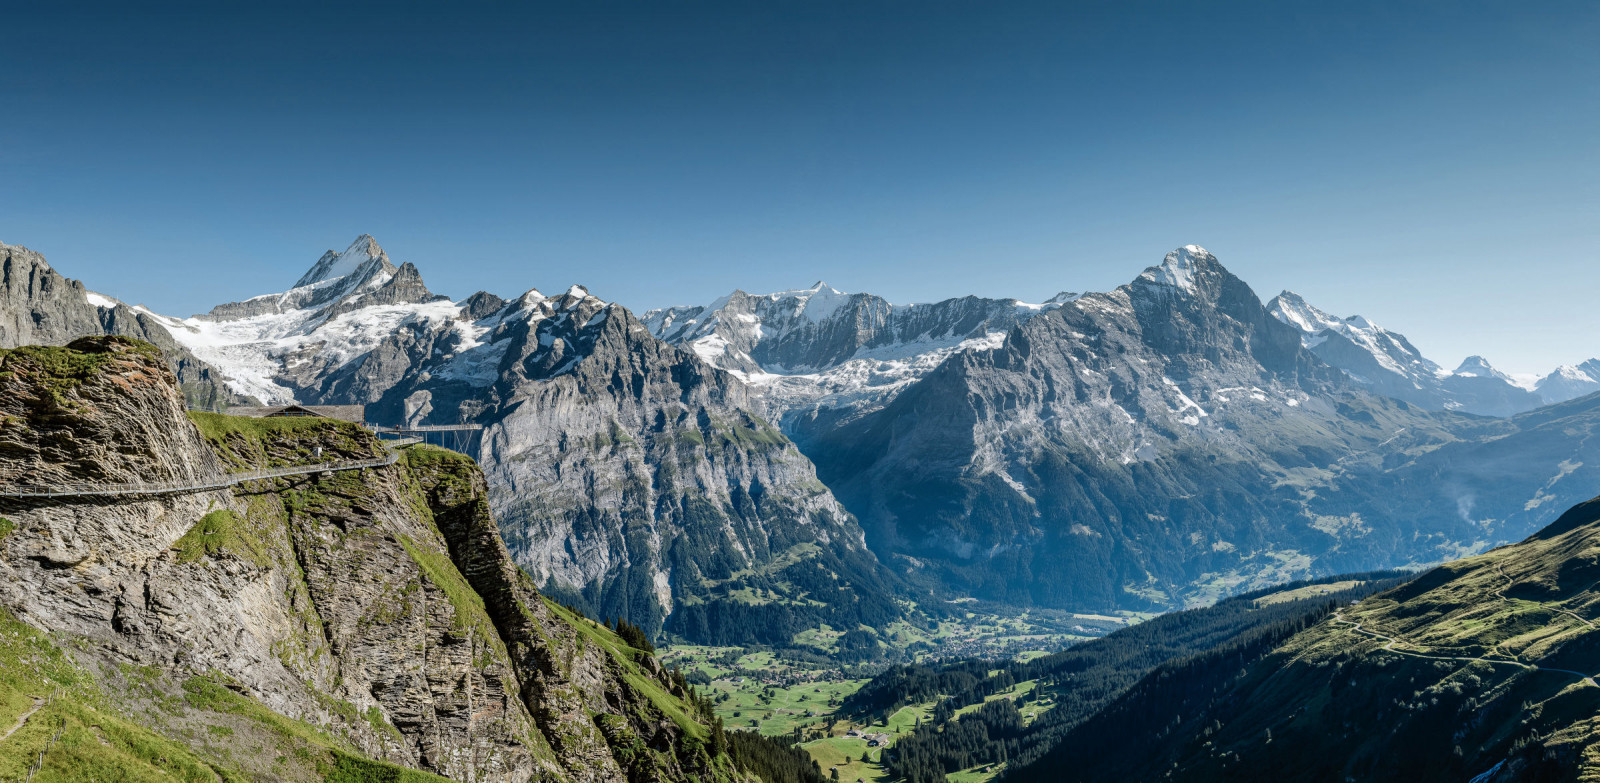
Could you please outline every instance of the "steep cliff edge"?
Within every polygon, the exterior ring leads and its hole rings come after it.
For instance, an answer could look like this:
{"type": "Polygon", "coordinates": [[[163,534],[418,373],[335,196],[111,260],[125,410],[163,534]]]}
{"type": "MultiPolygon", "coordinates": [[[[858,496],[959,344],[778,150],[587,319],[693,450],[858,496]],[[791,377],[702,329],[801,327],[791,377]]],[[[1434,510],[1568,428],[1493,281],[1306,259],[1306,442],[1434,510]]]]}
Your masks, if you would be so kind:
{"type": "MultiPolygon", "coordinates": [[[[608,630],[544,599],[512,561],[499,538],[478,467],[454,452],[411,446],[390,466],[251,481],[225,489],[128,496],[0,500],[0,731],[22,727],[0,741],[0,778],[16,775],[43,750],[46,769],[39,779],[343,780],[606,781],[693,781],[746,779],[724,752],[720,732],[708,726],[680,681],[608,630]]],[[[355,425],[316,419],[245,419],[185,412],[176,380],[154,347],[115,337],[82,339],[63,349],[26,348],[0,353],[0,491],[23,484],[166,482],[210,483],[229,470],[291,464],[369,459],[384,449],[355,425]]]]}

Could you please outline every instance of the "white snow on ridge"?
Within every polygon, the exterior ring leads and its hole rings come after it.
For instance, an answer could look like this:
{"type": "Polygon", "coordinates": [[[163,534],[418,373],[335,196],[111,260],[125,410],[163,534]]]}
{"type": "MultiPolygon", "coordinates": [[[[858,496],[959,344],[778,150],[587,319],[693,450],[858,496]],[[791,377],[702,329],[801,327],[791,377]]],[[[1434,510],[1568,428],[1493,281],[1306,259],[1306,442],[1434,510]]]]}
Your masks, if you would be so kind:
{"type": "Polygon", "coordinates": [[[781,410],[822,403],[832,406],[844,406],[888,396],[925,375],[953,355],[965,351],[994,350],[1004,345],[1006,332],[995,331],[969,339],[917,344],[923,350],[911,351],[904,344],[866,352],[836,366],[819,372],[798,374],[782,374],[763,372],[748,373],[734,372],[748,383],[762,391],[769,406],[781,410]]]}
{"type": "Polygon", "coordinates": [[[1477,355],[1466,357],[1453,373],[1457,376],[1470,377],[1495,378],[1515,385],[1522,386],[1513,377],[1494,368],[1484,357],[1477,355]]]}
{"type": "Polygon", "coordinates": [[[1504,374],[1507,380],[1514,386],[1533,392],[1538,392],[1538,384],[1542,377],[1533,373],[1509,373],[1504,374]]]}
{"type": "Polygon", "coordinates": [[[98,308],[107,309],[113,309],[120,303],[116,300],[93,291],[86,291],[85,296],[88,303],[98,308]]]}
{"type": "Polygon", "coordinates": [[[295,402],[293,391],[277,382],[276,376],[281,365],[271,357],[266,344],[231,344],[219,341],[215,335],[201,333],[198,319],[179,319],[161,315],[137,306],[136,311],[143,312],[165,327],[174,339],[203,361],[213,366],[225,377],[227,387],[236,393],[254,397],[267,404],[286,404],[295,402]]]}
{"type": "Polygon", "coordinates": [[[721,335],[713,333],[704,337],[699,338],[689,343],[689,347],[704,361],[716,365],[719,358],[726,353],[729,344],[721,335]]]}
{"type": "MultiPolygon", "coordinates": [[[[233,391],[279,405],[298,401],[284,378],[309,362],[320,375],[358,361],[399,331],[412,327],[441,337],[426,369],[437,377],[481,385],[496,383],[509,340],[487,343],[488,336],[506,320],[539,321],[555,313],[555,302],[533,288],[494,313],[474,323],[464,317],[465,304],[444,300],[410,303],[368,305],[344,312],[334,310],[386,285],[394,276],[386,255],[371,237],[363,234],[342,254],[327,253],[289,291],[255,297],[246,302],[273,302],[268,306],[236,310],[272,310],[253,315],[199,316],[183,319],[160,315],[141,307],[136,309],[161,323],[179,344],[220,371],[233,391]]],[[[583,286],[574,285],[564,295],[575,300],[596,301],[583,286]]],[[[604,321],[610,312],[605,305],[579,328],[590,328],[604,321]]],[[[98,302],[91,293],[90,302],[102,307],[115,305],[98,302]]],[[[578,302],[568,300],[565,310],[573,310],[578,302]]]]}
{"type": "Polygon", "coordinates": [[[813,323],[820,323],[835,313],[849,301],[849,295],[832,287],[819,280],[813,287],[804,292],[797,292],[795,298],[799,303],[800,311],[813,323]]]}
{"type": "Polygon", "coordinates": [[[1293,291],[1285,291],[1269,303],[1269,312],[1281,321],[1297,328],[1303,333],[1302,342],[1306,348],[1315,348],[1327,340],[1330,333],[1342,335],[1368,352],[1382,369],[1410,379],[1414,374],[1437,374],[1440,368],[1420,355],[1412,355],[1407,361],[1415,367],[1409,370],[1395,358],[1394,353],[1407,354],[1403,346],[1386,331],[1363,316],[1356,315],[1345,318],[1336,317],[1311,305],[1293,291]]]}
{"type": "Polygon", "coordinates": [[[175,340],[228,377],[229,386],[237,392],[257,397],[266,402],[285,404],[295,401],[292,391],[275,380],[287,357],[308,350],[331,368],[338,368],[366,354],[405,324],[419,320],[430,328],[445,328],[460,315],[460,308],[447,300],[429,303],[371,306],[321,322],[320,310],[297,310],[226,321],[216,321],[198,318],[179,319],[151,314],[167,328],[175,340]]]}

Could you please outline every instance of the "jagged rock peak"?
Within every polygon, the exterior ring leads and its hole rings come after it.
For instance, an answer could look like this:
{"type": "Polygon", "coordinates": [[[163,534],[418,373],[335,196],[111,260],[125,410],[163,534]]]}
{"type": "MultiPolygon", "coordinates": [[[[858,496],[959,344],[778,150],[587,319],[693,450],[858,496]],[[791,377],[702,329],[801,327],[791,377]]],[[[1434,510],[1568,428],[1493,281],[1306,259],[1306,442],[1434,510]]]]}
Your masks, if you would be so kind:
{"type": "Polygon", "coordinates": [[[1328,322],[1337,319],[1307,302],[1301,295],[1289,290],[1285,290],[1268,302],[1268,309],[1273,315],[1286,322],[1299,327],[1306,332],[1314,332],[1326,327],[1328,322]]]}
{"type": "Polygon", "coordinates": [[[1139,276],[1140,280],[1173,288],[1194,295],[1200,292],[1203,280],[1209,272],[1220,270],[1220,265],[1215,256],[1201,246],[1189,244],[1168,253],[1161,264],[1148,268],[1139,276]]]}
{"type": "Polygon", "coordinates": [[[462,302],[463,316],[472,321],[476,321],[496,313],[506,306],[507,302],[496,295],[483,291],[479,291],[462,302]]]}
{"type": "Polygon", "coordinates": [[[392,265],[386,253],[370,234],[361,234],[342,252],[326,251],[316,264],[295,283],[296,288],[315,284],[347,276],[371,261],[380,260],[387,271],[392,271],[392,265]]]}
{"type": "Polygon", "coordinates": [[[42,254],[32,250],[25,246],[8,244],[4,242],[0,242],[0,257],[11,256],[26,256],[45,269],[52,269],[42,254]]]}

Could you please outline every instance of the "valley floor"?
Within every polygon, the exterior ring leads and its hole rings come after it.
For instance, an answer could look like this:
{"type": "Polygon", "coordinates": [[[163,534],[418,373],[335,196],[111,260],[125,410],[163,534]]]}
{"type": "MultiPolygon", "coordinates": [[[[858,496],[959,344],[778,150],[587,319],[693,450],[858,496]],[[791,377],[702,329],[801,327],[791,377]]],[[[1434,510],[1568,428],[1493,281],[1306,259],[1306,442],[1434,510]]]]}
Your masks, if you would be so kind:
{"type": "MultiPolygon", "coordinates": [[[[681,668],[702,694],[708,695],[727,728],[793,738],[813,757],[826,777],[836,769],[841,782],[889,780],[881,761],[882,751],[932,717],[937,699],[902,707],[880,723],[859,723],[836,715],[843,701],[885,667],[881,662],[842,667],[819,656],[839,653],[833,643],[843,634],[825,626],[795,635],[796,650],[816,652],[815,656],[760,648],[672,645],[661,652],[664,665],[681,668]]],[[[917,650],[907,662],[925,663],[970,658],[1028,661],[1146,619],[1140,615],[1092,615],[967,612],[924,628],[903,621],[890,627],[886,636],[897,648],[917,650]]],[[[1055,704],[1052,695],[1031,679],[989,699],[1011,698],[1029,722],[1055,704]]],[[[951,783],[982,783],[993,778],[1002,767],[987,765],[951,774],[951,783]]],[[[968,705],[958,715],[976,710],[980,705],[968,705]]]]}

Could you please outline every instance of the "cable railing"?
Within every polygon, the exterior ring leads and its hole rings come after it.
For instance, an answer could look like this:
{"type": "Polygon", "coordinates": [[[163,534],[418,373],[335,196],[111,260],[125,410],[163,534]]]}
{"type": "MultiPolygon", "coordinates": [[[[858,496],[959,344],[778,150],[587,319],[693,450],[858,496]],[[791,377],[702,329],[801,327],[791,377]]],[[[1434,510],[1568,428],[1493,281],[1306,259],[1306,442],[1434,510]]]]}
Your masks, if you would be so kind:
{"type": "Polygon", "coordinates": [[[380,433],[433,432],[477,431],[484,429],[483,424],[448,424],[444,425],[372,425],[373,431],[380,433]]]}
{"type": "Polygon", "coordinates": [[[399,460],[400,448],[422,442],[416,438],[381,441],[388,453],[384,457],[365,460],[345,460],[231,472],[214,478],[156,482],[110,483],[104,482],[84,482],[45,486],[12,485],[0,488],[0,498],[45,498],[79,496],[149,495],[194,492],[227,488],[244,482],[318,473],[374,468],[392,465],[399,460]]]}

